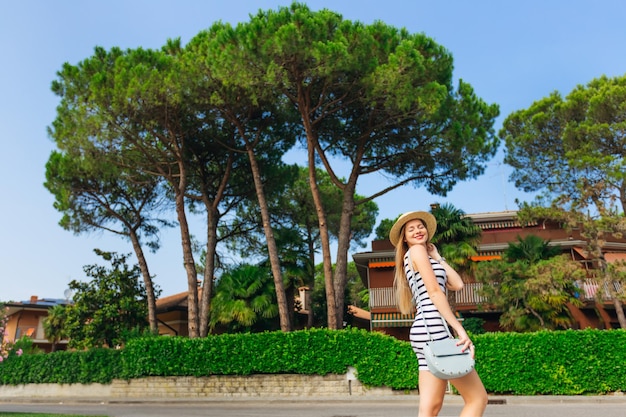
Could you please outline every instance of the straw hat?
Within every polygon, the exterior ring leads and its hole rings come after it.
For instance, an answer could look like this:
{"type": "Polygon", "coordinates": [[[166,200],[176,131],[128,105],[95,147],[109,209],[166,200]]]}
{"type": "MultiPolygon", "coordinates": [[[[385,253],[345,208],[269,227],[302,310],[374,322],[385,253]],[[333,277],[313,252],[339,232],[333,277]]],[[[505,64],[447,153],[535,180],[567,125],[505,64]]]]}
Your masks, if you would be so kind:
{"type": "Polygon", "coordinates": [[[437,224],[435,217],[431,213],[423,211],[413,211],[401,215],[392,227],[389,234],[389,238],[392,244],[395,246],[399,243],[402,237],[401,234],[403,227],[409,221],[418,219],[422,220],[428,232],[428,239],[431,240],[436,232],[437,224]]]}

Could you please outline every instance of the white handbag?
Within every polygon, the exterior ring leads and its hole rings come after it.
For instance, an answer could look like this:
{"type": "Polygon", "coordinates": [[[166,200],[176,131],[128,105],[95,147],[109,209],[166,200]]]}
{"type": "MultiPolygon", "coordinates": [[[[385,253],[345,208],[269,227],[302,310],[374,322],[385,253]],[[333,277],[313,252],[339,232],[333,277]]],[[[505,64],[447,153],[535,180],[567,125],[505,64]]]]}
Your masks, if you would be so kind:
{"type": "Polygon", "coordinates": [[[445,380],[459,378],[464,376],[471,372],[474,368],[475,361],[471,356],[469,349],[461,351],[462,346],[456,346],[458,339],[449,338],[440,340],[427,342],[423,350],[429,370],[436,377],[445,380]]]}

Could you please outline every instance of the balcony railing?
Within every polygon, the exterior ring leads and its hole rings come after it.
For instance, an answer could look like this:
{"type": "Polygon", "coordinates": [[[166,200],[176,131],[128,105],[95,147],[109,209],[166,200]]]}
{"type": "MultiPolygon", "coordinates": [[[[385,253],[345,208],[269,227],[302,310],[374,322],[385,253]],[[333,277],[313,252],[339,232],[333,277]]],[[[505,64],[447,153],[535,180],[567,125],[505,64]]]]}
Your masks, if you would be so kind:
{"type": "Polygon", "coordinates": [[[396,307],[397,305],[395,292],[392,287],[385,287],[381,288],[370,288],[370,308],[379,308],[396,307]]]}
{"type": "MultiPolygon", "coordinates": [[[[611,292],[608,285],[613,285],[614,292],[618,292],[622,291],[622,284],[618,282],[613,282],[612,284],[604,283],[591,279],[587,279],[577,285],[581,290],[578,296],[582,301],[591,302],[596,300],[598,293],[601,297],[602,301],[608,302],[612,301],[611,292]]],[[[456,305],[476,305],[486,303],[487,299],[480,295],[483,283],[466,283],[461,291],[452,292],[456,305]]],[[[370,308],[392,308],[397,306],[395,292],[392,287],[386,287],[382,288],[370,288],[370,308]]]]}
{"type": "Polygon", "coordinates": [[[487,298],[483,296],[479,295],[483,285],[482,283],[466,283],[460,291],[452,292],[454,301],[456,305],[476,305],[487,302],[487,298]]]}
{"type": "Polygon", "coordinates": [[[612,301],[611,293],[618,293],[622,291],[622,284],[618,282],[606,283],[608,282],[601,282],[591,279],[586,279],[577,286],[581,289],[580,298],[585,301],[592,301],[598,299],[598,291],[600,296],[603,301],[612,301]],[[610,291],[609,285],[612,285],[614,291],[610,291]]]}

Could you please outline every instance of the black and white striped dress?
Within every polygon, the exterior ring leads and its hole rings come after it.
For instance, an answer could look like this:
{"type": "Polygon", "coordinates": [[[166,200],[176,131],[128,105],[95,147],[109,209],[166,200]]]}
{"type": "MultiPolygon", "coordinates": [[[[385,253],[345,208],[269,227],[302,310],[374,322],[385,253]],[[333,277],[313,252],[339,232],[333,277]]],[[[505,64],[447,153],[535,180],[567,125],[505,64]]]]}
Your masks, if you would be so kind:
{"type": "MultiPolygon", "coordinates": [[[[428,330],[433,340],[438,340],[450,337],[446,327],[445,321],[440,314],[429,297],[421,275],[416,270],[415,274],[409,263],[409,251],[404,257],[404,264],[405,272],[413,297],[416,306],[418,306],[418,296],[421,303],[422,311],[417,308],[415,319],[410,330],[410,343],[417,357],[419,365],[419,370],[428,370],[423,351],[424,344],[430,340],[424,326],[424,318],[428,325],[428,330]]],[[[429,257],[430,262],[432,266],[438,283],[442,291],[446,293],[446,286],[447,276],[443,266],[433,259],[429,257]]]]}

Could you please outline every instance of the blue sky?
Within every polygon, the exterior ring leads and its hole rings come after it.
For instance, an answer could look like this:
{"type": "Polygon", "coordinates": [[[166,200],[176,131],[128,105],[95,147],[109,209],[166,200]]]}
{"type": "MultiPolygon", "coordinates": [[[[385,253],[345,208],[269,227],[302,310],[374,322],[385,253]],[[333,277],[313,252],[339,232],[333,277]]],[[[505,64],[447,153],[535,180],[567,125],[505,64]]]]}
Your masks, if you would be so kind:
{"type": "MultiPolygon", "coordinates": [[[[255,11],[289,5],[292,1],[212,0],[111,0],[104,2],[77,0],[3,1],[0,10],[0,138],[3,159],[0,165],[0,301],[22,301],[33,295],[49,298],[62,298],[69,281],[84,279],[83,266],[102,262],[93,252],[94,248],[122,253],[132,253],[131,244],[105,234],[74,235],[57,226],[61,215],[53,207],[53,198],[43,186],[46,160],[54,147],[45,130],[53,122],[58,99],[50,92],[50,85],[64,62],[74,64],[92,55],[94,46],[130,48],[159,48],[170,38],[180,38],[184,43],[217,20],[234,23],[247,20],[255,11]]],[[[453,53],[455,65],[454,76],[470,83],[482,99],[500,105],[501,114],[495,126],[498,130],[507,114],[523,108],[557,90],[563,94],[602,75],[620,76],[626,73],[626,2],[619,0],[584,1],[580,0],[456,0],[452,1],[398,0],[312,0],[305,3],[314,10],[325,8],[338,12],[346,19],[370,23],[376,20],[417,33],[423,32],[453,53]]],[[[432,196],[420,188],[404,187],[376,200],[380,210],[379,221],[409,210],[426,209],[431,202],[450,203],[470,214],[516,209],[515,199],[528,200],[533,197],[517,190],[508,180],[510,170],[502,164],[501,151],[479,179],[459,184],[446,198],[432,196]]],[[[162,233],[162,249],[148,258],[150,268],[164,295],[185,291],[186,284],[177,229],[162,233]]],[[[383,177],[361,182],[357,191],[364,196],[385,184],[383,177]]],[[[202,222],[192,223],[194,235],[203,236],[202,222]]]]}

